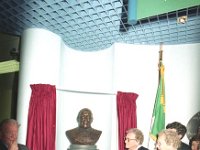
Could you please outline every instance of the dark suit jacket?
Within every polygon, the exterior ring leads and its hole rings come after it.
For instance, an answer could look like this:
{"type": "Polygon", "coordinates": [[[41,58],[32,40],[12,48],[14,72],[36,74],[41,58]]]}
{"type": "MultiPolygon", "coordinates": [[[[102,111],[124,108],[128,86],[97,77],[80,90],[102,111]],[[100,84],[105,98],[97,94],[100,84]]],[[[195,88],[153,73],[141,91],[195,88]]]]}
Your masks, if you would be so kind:
{"type": "Polygon", "coordinates": [[[190,146],[183,142],[181,142],[181,144],[179,148],[177,149],[180,150],[191,150],[190,146]]]}
{"type": "Polygon", "coordinates": [[[139,148],[137,149],[139,150],[149,150],[149,149],[142,146],[139,148]]]}
{"type": "MultiPolygon", "coordinates": [[[[0,150],[8,150],[8,149],[4,143],[2,143],[4,142],[0,140],[0,150]]],[[[19,150],[28,150],[28,149],[25,145],[19,144],[18,145],[19,150]]]]}

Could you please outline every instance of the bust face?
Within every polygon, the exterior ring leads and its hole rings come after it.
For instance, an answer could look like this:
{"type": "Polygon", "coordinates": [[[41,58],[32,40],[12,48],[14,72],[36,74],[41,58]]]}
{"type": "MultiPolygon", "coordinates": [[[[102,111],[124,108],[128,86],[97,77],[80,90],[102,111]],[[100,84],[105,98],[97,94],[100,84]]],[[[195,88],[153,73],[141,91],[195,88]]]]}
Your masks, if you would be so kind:
{"type": "Polygon", "coordinates": [[[86,110],[83,110],[80,115],[79,118],[79,126],[83,128],[87,128],[91,127],[92,117],[92,113],[91,115],[90,111],[86,110]]]}

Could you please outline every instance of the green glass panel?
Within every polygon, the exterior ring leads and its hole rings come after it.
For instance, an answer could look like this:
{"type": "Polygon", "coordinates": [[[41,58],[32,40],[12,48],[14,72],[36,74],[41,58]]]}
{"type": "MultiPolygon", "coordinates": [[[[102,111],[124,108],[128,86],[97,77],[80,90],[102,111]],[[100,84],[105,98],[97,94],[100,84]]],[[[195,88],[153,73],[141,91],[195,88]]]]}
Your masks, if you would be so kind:
{"type": "Polygon", "coordinates": [[[191,7],[200,5],[200,0],[138,0],[137,13],[137,18],[138,20],[144,18],[157,15],[163,14],[165,13],[174,11],[182,9],[191,7]]]}

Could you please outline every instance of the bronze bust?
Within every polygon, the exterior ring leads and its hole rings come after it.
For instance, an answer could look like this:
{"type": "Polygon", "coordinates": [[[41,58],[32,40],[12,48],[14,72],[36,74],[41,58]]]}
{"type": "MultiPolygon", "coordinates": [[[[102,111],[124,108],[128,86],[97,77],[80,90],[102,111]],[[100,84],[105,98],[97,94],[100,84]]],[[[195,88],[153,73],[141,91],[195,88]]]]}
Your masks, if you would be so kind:
{"type": "Polygon", "coordinates": [[[77,117],[78,127],[74,128],[75,129],[68,130],[65,132],[67,137],[71,144],[84,145],[95,145],[95,144],[98,140],[102,132],[102,131],[97,130],[92,128],[91,125],[91,124],[93,120],[93,116],[91,110],[88,109],[88,108],[84,108],[80,110],[77,117]]]}

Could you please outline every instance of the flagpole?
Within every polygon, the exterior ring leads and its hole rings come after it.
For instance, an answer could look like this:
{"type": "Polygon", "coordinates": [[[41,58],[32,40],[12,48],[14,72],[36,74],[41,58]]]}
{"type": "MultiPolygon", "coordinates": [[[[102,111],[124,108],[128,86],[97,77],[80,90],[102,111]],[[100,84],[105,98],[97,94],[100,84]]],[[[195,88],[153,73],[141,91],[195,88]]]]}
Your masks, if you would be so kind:
{"type": "Polygon", "coordinates": [[[162,63],[163,53],[163,43],[160,43],[160,47],[159,56],[159,63],[162,63]]]}
{"type": "MultiPolygon", "coordinates": [[[[158,83],[159,85],[160,77],[161,77],[160,68],[162,64],[163,58],[163,43],[160,43],[159,55],[159,59],[158,62],[159,60],[158,64],[158,68],[159,74],[158,83]]],[[[149,133],[148,141],[148,145],[147,145],[149,149],[150,143],[150,138],[151,140],[150,134],[152,127],[152,119],[151,121],[149,133]]]]}
{"type": "Polygon", "coordinates": [[[158,66],[159,72],[159,78],[158,78],[160,82],[160,75],[161,77],[160,72],[160,68],[162,64],[163,58],[163,43],[160,43],[159,57],[159,62],[158,66]]]}

